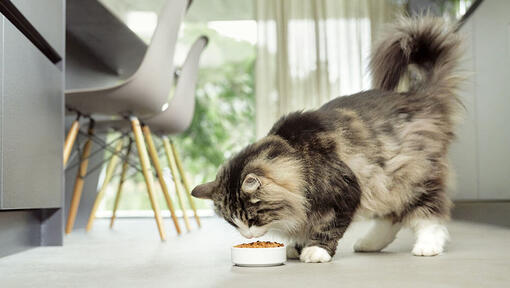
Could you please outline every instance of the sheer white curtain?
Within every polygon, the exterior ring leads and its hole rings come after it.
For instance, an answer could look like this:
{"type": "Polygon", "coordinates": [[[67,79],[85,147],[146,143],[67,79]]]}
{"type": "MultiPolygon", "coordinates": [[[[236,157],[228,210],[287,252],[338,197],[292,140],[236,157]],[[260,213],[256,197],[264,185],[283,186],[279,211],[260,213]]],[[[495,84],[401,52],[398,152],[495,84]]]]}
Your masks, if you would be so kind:
{"type": "Polygon", "coordinates": [[[372,83],[367,68],[372,40],[380,27],[399,13],[398,6],[387,0],[255,0],[258,32],[258,44],[256,70],[256,113],[257,137],[263,137],[279,117],[291,111],[315,108],[335,97],[369,89],[372,83]]]}

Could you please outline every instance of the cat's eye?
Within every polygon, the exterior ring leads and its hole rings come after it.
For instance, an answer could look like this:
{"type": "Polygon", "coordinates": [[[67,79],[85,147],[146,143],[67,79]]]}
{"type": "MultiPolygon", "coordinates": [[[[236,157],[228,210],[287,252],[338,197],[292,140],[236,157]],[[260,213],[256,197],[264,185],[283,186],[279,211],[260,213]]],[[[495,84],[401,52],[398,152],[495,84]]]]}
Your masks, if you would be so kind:
{"type": "Polygon", "coordinates": [[[252,193],[256,191],[261,185],[260,181],[255,174],[251,173],[245,177],[245,178],[242,184],[242,185],[241,189],[245,192],[248,193],[252,193]]]}

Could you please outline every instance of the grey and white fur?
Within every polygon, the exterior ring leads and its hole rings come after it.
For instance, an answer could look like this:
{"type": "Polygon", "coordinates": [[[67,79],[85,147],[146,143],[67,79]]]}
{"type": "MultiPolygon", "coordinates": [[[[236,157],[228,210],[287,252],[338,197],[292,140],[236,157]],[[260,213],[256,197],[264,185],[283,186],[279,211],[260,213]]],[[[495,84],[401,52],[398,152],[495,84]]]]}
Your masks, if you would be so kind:
{"type": "Polygon", "coordinates": [[[392,26],[376,46],[371,59],[371,69],[376,89],[334,99],[316,110],[295,112],[281,118],[272,128],[268,135],[240,152],[223,165],[214,181],[197,186],[192,193],[194,197],[213,199],[216,212],[248,238],[263,236],[268,230],[278,230],[292,240],[288,254],[299,258],[304,262],[328,262],[335,253],[339,241],[355,216],[372,219],[375,223],[371,230],[354,245],[357,252],[379,251],[391,243],[402,226],[410,227],[416,235],[416,242],[412,251],[413,255],[430,256],[442,253],[448,234],[445,223],[449,218],[452,203],[446,191],[449,177],[448,149],[454,137],[454,126],[462,107],[456,92],[462,79],[458,69],[461,52],[461,40],[452,27],[440,19],[423,16],[412,18],[402,17],[392,26]],[[406,75],[413,75],[406,92],[395,91],[406,75]]]}

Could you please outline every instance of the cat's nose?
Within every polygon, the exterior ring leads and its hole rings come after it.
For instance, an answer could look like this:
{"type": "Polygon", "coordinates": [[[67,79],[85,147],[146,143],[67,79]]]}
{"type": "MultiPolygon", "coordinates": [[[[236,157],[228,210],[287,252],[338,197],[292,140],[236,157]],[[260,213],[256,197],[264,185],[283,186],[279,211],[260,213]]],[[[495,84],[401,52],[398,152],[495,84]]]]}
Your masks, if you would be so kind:
{"type": "Polygon", "coordinates": [[[251,226],[249,229],[249,233],[250,233],[252,237],[257,238],[262,236],[265,235],[268,230],[268,226],[266,225],[264,226],[251,226]]]}

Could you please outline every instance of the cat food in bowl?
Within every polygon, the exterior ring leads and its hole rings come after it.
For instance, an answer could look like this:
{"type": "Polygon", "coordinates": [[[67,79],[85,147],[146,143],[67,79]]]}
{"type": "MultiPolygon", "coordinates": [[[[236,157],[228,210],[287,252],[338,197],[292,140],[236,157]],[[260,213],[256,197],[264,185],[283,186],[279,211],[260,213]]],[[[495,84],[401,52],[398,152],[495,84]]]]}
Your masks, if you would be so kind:
{"type": "Polygon", "coordinates": [[[238,266],[273,266],[282,265],[286,260],[286,249],[284,245],[276,242],[260,241],[256,241],[257,242],[239,244],[231,248],[231,259],[234,264],[238,266]]]}

